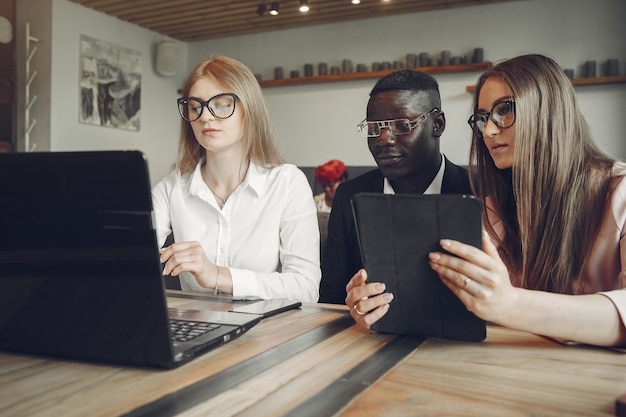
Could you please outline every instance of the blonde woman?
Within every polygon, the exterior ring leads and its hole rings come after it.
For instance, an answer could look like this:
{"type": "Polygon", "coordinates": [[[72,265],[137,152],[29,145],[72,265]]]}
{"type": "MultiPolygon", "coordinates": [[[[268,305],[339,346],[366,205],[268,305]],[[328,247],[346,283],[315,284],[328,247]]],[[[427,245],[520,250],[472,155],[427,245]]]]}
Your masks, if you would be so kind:
{"type": "Polygon", "coordinates": [[[173,232],[175,243],[161,250],[161,259],[165,263],[164,274],[179,275],[182,290],[228,293],[237,298],[288,298],[308,302],[317,302],[320,277],[319,258],[319,235],[316,212],[310,187],[304,174],[292,164],[285,164],[277,149],[271,123],[260,86],[253,74],[245,65],[231,58],[221,56],[199,63],[189,76],[177,105],[182,119],[177,163],[174,172],[157,184],[152,191],[159,244],[163,245],[168,235],[173,232]]]}

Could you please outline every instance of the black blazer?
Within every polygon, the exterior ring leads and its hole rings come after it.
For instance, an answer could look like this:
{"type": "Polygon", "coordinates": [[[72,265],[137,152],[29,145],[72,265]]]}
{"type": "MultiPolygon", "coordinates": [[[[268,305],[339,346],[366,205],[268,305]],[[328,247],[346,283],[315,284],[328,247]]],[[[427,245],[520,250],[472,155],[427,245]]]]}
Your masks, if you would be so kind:
{"type": "MultiPolygon", "coordinates": [[[[322,274],[319,303],[329,303],[344,304],[346,295],[346,285],[354,274],[363,267],[352,212],[351,199],[353,195],[363,192],[382,193],[384,181],[381,171],[376,169],[365,173],[340,185],[336,192],[328,223],[328,233],[321,264],[322,274]]],[[[453,164],[446,157],[444,175],[442,183],[442,194],[472,194],[467,169],[453,164]]]]}

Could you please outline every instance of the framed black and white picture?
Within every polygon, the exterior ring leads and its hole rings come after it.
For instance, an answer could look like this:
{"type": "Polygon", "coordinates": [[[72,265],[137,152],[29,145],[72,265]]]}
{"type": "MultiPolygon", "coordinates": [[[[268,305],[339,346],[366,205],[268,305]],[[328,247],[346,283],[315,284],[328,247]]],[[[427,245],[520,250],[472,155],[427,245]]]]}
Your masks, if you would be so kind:
{"type": "Polygon", "coordinates": [[[140,131],[141,56],[140,52],[115,45],[83,35],[80,36],[80,97],[79,122],[89,124],[134,131],[140,131]]]}

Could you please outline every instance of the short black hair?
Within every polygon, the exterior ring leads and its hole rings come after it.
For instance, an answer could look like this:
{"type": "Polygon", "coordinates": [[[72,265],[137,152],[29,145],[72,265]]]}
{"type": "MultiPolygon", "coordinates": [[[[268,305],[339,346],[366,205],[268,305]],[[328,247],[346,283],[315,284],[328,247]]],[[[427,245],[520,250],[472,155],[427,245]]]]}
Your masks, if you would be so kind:
{"type": "Polygon", "coordinates": [[[393,72],[379,79],[370,92],[370,97],[380,92],[397,90],[420,91],[429,92],[434,105],[439,109],[441,108],[441,103],[438,83],[435,78],[425,73],[414,70],[406,69],[393,72]]]}

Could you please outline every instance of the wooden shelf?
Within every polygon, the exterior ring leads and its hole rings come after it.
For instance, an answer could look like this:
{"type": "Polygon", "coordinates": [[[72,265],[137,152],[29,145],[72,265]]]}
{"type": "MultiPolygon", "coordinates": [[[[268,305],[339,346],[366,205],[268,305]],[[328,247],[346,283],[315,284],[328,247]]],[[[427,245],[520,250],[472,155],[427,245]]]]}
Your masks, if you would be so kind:
{"type": "Polygon", "coordinates": [[[586,85],[603,84],[622,83],[626,82],[626,76],[605,76],[607,77],[585,78],[572,79],[572,85],[586,85]]]}
{"type": "MultiPolygon", "coordinates": [[[[376,78],[380,78],[393,72],[398,71],[398,69],[392,69],[388,70],[361,72],[356,72],[333,75],[318,76],[291,78],[286,78],[275,80],[263,80],[258,83],[264,88],[301,85],[306,84],[321,83],[336,82],[376,78]]],[[[490,62],[485,62],[481,63],[475,63],[454,65],[442,66],[418,67],[414,68],[415,70],[431,74],[439,74],[463,72],[480,71],[487,69],[493,64],[490,62]]]]}
{"type": "MultiPolygon", "coordinates": [[[[607,84],[622,83],[626,83],[626,76],[604,76],[606,77],[584,78],[577,78],[571,80],[572,85],[577,86],[590,85],[607,84]]],[[[472,93],[475,91],[475,85],[466,86],[466,91],[472,93]]]]}

